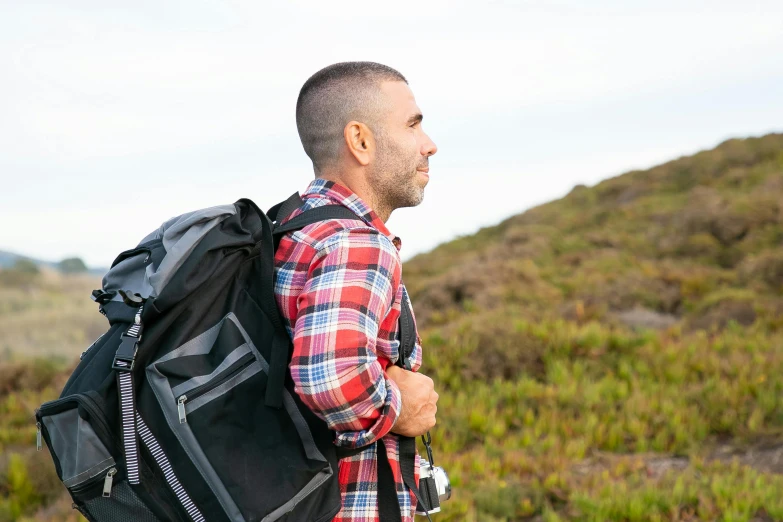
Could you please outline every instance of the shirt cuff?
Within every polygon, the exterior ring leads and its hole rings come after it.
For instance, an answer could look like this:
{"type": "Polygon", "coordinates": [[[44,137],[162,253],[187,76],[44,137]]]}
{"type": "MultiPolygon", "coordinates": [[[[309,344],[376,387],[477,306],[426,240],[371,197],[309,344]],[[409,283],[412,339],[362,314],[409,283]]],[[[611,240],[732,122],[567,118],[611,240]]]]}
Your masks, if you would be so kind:
{"type": "Polygon", "coordinates": [[[396,422],[400,414],[402,406],[402,399],[400,389],[392,379],[384,378],[386,393],[385,400],[380,415],[372,426],[362,431],[338,431],[336,434],[335,445],[350,448],[358,448],[370,445],[385,436],[392,428],[396,422]]]}

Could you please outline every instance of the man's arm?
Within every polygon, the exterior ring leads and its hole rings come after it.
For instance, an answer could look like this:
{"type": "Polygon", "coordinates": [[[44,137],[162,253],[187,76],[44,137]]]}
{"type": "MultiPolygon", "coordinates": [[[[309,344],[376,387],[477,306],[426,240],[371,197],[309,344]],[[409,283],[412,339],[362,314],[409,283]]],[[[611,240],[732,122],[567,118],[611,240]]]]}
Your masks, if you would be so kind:
{"type": "Polygon", "coordinates": [[[397,251],[388,239],[370,227],[342,231],[327,239],[309,267],[307,281],[298,299],[298,312],[294,328],[292,361],[290,367],[296,391],[305,404],[327,423],[337,434],[337,445],[358,448],[373,443],[390,431],[400,413],[402,401],[400,390],[387,376],[378,358],[375,344],[383,321],[396,323],[399,312],[391,308],[401,278],[401,265],[397,251]]]}

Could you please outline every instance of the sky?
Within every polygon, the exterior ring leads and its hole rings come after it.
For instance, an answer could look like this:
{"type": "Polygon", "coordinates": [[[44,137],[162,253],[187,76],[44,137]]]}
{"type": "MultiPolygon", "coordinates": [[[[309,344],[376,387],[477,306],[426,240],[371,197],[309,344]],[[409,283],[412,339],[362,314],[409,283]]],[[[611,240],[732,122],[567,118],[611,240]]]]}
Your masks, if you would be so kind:
{"type": "Polygon", "coordinates": [[[430,180],[422,205],[395,211],[387,226],[403,240],[403,260],[565,194],[576,184],[590,185],[630,170],[645,168],[717,145],[726,139],[783,132],[783,1],[492,1],[397,0],[393,2],[156,0],[51,2],[0,0],[0,248],[51,261],[79,255],[91,266],[107,267],[115,257],[171,216],[248,197],[263,209],[306,187],[314,174],[297,136],[294,114],[298,91],[310,75],[335,61],[370,60],[394,67],[405,75],[424,115],[423,127],[440,149],[430,160],[430,180]]]}

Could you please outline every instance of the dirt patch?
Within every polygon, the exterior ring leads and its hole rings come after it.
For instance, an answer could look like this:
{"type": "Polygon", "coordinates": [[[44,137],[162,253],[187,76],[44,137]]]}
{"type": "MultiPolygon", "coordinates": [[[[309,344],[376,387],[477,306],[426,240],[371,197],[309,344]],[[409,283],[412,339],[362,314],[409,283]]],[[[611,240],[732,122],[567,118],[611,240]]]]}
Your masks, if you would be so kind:
{"type": "Polygon", "coordinates": [[[736,460],[742,465],[746,465],[763,472],[783,474],[783,441],[762,443],[749,447],[741,447],[730,444],[723,444],[717,447],[710,453],[709,460],[715,460],[728,463],[736,460]]]}
{"type": "Polygon", "coordinates": [[[682,471],[691,463],[687,457],[661,457],[659,458],[652,458],[646,462],[646,469],[648,477],[656,479],[671,471],[682,471]]]}
{"type": "Polygon", "coordinates": [[[630,310],[619,312],[614,314],[618,321],[627,326],[634,329],[646,329],[663,330],[677,323],[679,319],[675,315],[663,313],[641,307],[637,307],[630,310]]]}
{"type": "MultiPolygon", "coordinates": [[[[637,469],[651,479],[658,479],[670,472],[680,472],[686,469],[690,464],[690,459],[686,456],[651,454],[638,454],[626,455],[600,451],[593,451],[591,457],[575,465],[572,470],[581,475],[591,475],[615,468],[619,463],[624,462],[627,467],[637,469]]],[[[760,472],[769,473],[783,474],[783,442],[779,440],[771,440],[755,443],[749,446],[742,446],[730,442],[717,444],[706,452],[705,461],[716,461],[728,464],[734,462],[744,466],[748,466],[760,472]]]]}

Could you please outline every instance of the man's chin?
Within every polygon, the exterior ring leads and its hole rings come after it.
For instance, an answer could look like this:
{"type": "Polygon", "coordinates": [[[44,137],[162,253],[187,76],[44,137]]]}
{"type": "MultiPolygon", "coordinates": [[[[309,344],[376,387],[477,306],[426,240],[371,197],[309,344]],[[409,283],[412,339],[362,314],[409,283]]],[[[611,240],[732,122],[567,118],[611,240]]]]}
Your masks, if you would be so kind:
{"type": "Polygon", "coordinates": [[[408,208],[417,206],[423,202],[424,196],[424,187],[416,187],[419,189],[414,193],[409,193],[404,204],[397,208],[409,207],[408,208]]]}
{"type": "Polygon", "coordinates": [[[415,203],[411,206],[417,206],[423,202],[424,198],[424,194],[425,192],[424,187],[420,187],[422,188],[418,191],[417,197],[415,203]]]}

